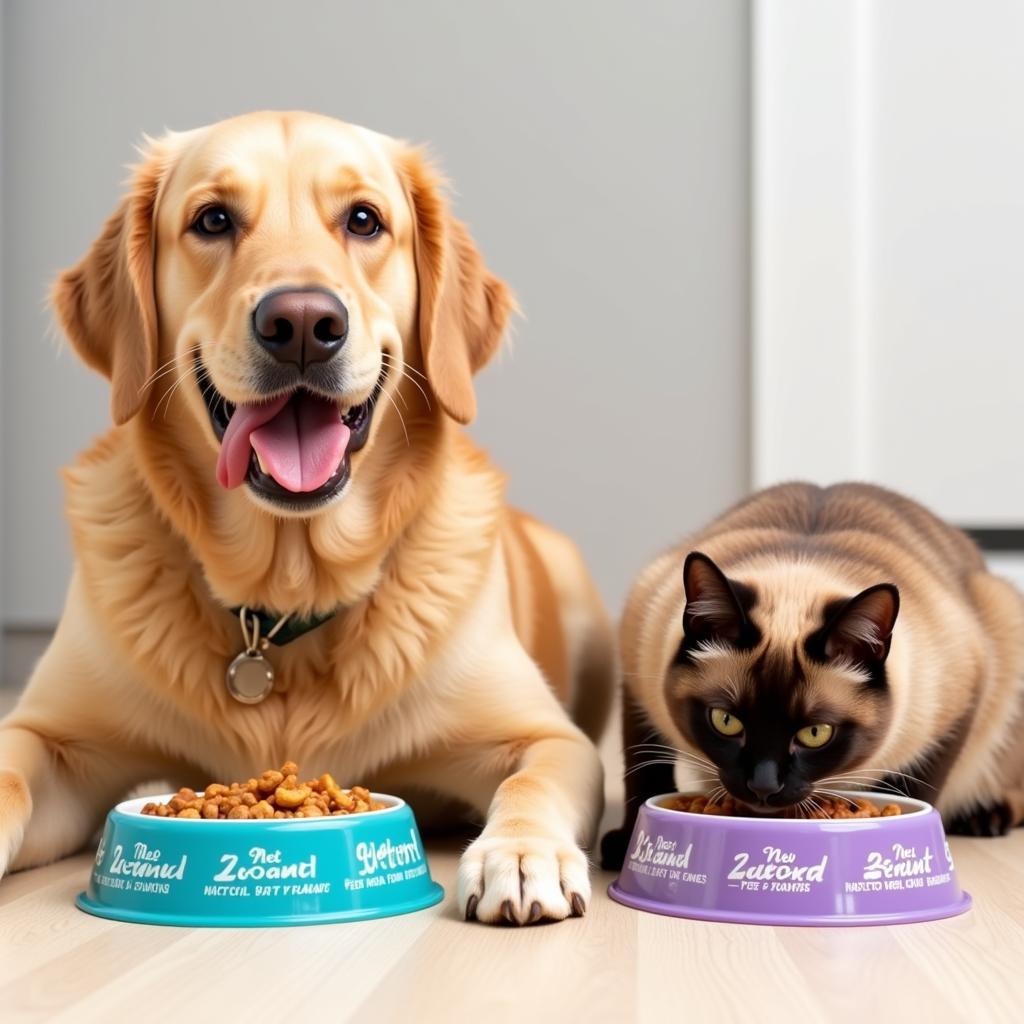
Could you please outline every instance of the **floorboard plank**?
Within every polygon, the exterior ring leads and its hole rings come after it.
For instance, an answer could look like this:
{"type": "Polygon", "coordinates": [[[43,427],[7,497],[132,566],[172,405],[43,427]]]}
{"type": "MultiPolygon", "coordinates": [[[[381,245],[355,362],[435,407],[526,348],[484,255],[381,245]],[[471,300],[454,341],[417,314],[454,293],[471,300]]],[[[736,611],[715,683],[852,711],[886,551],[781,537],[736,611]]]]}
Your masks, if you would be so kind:
{"type": "MultiPolygon", "coordinates": [[[[85,885],[92,859],[88,853],[42,868],[14,874],[0,882],[0,1016],[5,1024],[42,1020],[78,1022],[122,1020],[142,1013],[147,1022],[268,1022],[319,1019],[427,1024],[471,1019],[481,1024],[540,1024],[549,1020],[665,1023],[681,1016],[708,1021],[911,1021],[1018,1021],[1024,998],[1024,839],[1023,829],[996,840],[950,840],[962,884],[975,896],[974,911],[947,921],[887,928],[815,929],[722,925],[641,914],[612,902],[605,893],[611,874],[595,872],[594,897],[585,919],[529,929],[491,928],[459,921],[452,897],[460,845],[450,840],[426,841],[432,872],[448,891],[445,903],[416,915],[355,924],[272,930],[178,929],[125,925],[92,918],[73,907],[73,896],[85,885]]],[[[622,805],[614,735],[601,744],[609,774],[606,824],[617,823],[622,805]]]]}

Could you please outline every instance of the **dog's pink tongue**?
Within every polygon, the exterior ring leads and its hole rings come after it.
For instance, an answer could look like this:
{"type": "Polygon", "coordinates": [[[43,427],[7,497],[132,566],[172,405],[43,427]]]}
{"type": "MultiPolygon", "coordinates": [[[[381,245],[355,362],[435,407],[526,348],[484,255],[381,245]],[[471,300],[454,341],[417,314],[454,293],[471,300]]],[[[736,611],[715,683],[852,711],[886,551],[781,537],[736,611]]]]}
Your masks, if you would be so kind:
{"type": "Polygon", "coordinates": [[[302,392],[292,396],[285,396],[268,403],[236,407],[223,437],[217,469],[218,482],[226,488],[238,487],[247,476],[251,449],[255,450],[265,471],[287,490],[297,493],[313,491],[323,485],[334,473],[343,458],[351,433],[333,402],[302,392]]]}
{"type": "Polygon", "coordinates": [[[351,432],[343,422],[336,406],[329,401],[304,393],[300,393],[271,419],[251,432],[250,441],[264,468],[280,485],[293,492],[310,492],[322,486],[334,473],[343,458],[351,432]]]}

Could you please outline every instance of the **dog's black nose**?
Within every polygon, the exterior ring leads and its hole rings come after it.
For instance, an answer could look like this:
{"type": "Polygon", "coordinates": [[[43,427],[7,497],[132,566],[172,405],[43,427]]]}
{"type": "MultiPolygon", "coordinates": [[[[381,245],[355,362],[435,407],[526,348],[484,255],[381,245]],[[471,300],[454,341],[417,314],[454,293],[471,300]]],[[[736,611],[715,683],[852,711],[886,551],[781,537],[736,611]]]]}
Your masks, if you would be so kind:
{"type": "Polygon", "coordinates": [[[311,364],[328,360],[340,349],[346,340],[348,329],[348,315],[346,307],[334,294],[322,289],[280,289],[271,292],[262,298],[253,311],[253,328],[257,341],[280,362],[294,364],[301,370],[311,364]]]}

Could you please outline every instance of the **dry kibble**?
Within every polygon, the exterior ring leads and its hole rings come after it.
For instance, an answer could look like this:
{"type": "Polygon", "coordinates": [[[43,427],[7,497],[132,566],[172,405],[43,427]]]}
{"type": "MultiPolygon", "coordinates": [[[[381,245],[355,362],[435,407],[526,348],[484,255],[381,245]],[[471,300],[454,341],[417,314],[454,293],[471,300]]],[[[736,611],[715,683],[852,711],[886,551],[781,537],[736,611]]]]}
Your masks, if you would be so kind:
{"type": "MultiPolygon", "coordinates": [[[[276,805],[284,809],[293,809],[302,805],[306,798],[310,794],[310,790],[305,787],[297,787],[293,785],[289,787],[282,785],[275,791],[276,805]]],[[[289,778],[294,778],[294,776],[289,776],[289,778]]]]}
{"type": "Polygon", "coordinates": [[[337,816],[385,809],[385,804],[375,801],[367,789],[358,785],[345,791],[329,772],[299,784],[299,767],[289,760],[278,769],[270,769],[243,782],[211,783],[201,793],[184,786],[165,803],[148,802],[144,805],[141,813],[153,816],[214,820],[281,819],[337,816]]]}
{"type": "Polygon", "coordinates": [[[349,812],[353,810],[355,806],[355,802],[351,795],[338,787],[334,787],[328,791],[330,797],[332,802],[336,807],[345,812],[349,812]]]}
{"type": "MultiPolygon", "coordinates": [[[[781,816],[817,819],[860,819],[901,814],[901,808],[896,804],[891,803],[880,808],[870,800],[862,798],[853,800],[816,795],[814,799],[815,809],[801,814],[791,809],[786,809],[781,816]]],[[[665,802],[663,806],[673,810],[719,816],[758,816],[730,796],[712,802],[703,794],[678,794],[665,802]]]]}

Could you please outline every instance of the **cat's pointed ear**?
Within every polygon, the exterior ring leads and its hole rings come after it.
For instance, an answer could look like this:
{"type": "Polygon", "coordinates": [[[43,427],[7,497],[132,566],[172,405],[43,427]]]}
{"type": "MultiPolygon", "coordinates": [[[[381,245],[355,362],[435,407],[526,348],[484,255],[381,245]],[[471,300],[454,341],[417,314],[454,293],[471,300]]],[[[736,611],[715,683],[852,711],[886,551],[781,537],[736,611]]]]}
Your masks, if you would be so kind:
{"type": "Polygon", "coordinates": [[[735,645],[750,631],[742,596],[746,589],[742,585],[729,580],[713,560],[701,552],[694,551],[689,554],[684,563],[683,576],[686,601],[683,614],[683,627],[686,638],[697,642],[724,641],[735,645]]]}
{"type": "Polygon", "coordinates": [[[857,664],[870,666],[882,664],[887,658],[900,605],[899,592],[895,584],[883,583],[869,588],[842,604],[828,621],[823,632],[823,653],[827,660],[843,659],[857,664]]]}

